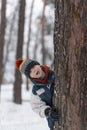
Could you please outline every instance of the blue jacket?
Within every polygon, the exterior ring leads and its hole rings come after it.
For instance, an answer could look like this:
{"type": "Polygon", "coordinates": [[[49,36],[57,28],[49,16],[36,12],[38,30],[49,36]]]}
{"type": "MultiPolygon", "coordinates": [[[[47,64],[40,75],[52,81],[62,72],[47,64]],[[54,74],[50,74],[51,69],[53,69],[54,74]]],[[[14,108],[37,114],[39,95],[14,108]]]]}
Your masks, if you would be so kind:
{"type": "Polygon", "coordinates": [[[48,79],[48,83],[46,84],[40,83],[33,80],[31,81],[35,84],[34,85],[32,89],[31,102],[32,109],[42,117],[46,116],[45,115],[44,112],[46,108],[51,107],[52,107],[52,99],[54,92],[54,71],[50,70],[48,79]]]}

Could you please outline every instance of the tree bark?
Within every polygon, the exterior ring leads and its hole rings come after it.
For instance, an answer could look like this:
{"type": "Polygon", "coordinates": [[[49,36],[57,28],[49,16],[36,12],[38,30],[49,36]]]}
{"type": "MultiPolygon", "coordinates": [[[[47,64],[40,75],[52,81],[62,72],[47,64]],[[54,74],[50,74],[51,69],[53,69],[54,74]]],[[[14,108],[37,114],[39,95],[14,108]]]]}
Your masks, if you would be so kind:
{"type": "Polygon", "coordinates": [[[54,101],[54,105],[59,109],[60,117],[60,122],[61,126],[59,129],[58,124],[57,122],[55,125],[55,130],[86,130],[87,128],[87,12],[87,1],[85,0],[73,0],[75,1],[69,0],[55,0],[55,18],[54,37],[54,48],[55,54],[54,52],[55,58],[54,63],[56,64],[54,65],[55,71],[55,88],[54,101]]]}
{"type": "MultiPolygon", "coordinates": [[[[16,59],[23,57],[22,56],[23,49],[23,45],[24,35],[23,36],[24,32],[24,26],[25,12],[25,0],[21,0],[19,1],[20,3],[19,14],[18,29],[18,41],[17,46],[16,59]]],[[[16,103],[20,104],[22,101],[21,96],[21,92],[22,78],[19,72],[17,71],[16,70],[15,75],[14,90],[14,97],[13,101],[16,103]]]]}

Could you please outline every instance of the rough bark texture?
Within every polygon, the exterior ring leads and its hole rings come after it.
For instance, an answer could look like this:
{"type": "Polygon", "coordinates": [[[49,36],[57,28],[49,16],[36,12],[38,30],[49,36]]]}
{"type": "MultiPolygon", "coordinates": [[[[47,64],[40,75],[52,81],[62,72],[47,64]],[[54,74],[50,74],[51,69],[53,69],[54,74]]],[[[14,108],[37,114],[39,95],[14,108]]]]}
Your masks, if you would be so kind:
{"type": "Polygon", "coordinates": [[[54,59],[55,65],[54,64],[55,72],[55,86],[54,103],[55,105],[59,110],[61,116],[60,121],[62,127],[58,129],[58,125],[56,122],[54,130],[87,130],[87,0],[55,0],[55,22],[54,35],[54,39],[55,61],[54,59]]]}
{"type": "MultiPolygon", "coordinates": [[[[16,59],[21,58],[22,58],[23,44],[24,34],[23,36],[24,32],[24,21],[25,17],[24,19],[25,15],[25,0],[21,0],[19,1],[20,3],[19,15],[18,30],[18,41],[17,46],[16,59]]],[[[17,70],[15,74],[14,90],[14,102],[20,104],[22,102],[21,95],[21,89],[22,79],[20,74],[17,70]]]]}

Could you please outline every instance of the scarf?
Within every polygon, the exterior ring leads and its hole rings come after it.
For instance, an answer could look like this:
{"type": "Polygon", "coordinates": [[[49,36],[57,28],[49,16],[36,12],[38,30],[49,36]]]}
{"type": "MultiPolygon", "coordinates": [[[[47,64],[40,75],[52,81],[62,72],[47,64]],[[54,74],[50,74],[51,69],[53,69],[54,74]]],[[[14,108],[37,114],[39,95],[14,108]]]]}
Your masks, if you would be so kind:
{"type": "Polygon", "coordinates": [[[43,79],[32,78],[32,80],[35,80],[37,82],[47,84],[48,82],[48,78],[50,70],[50,67],[49,67],[45,65],[41,65],[41,69],[45,72],[45,78],[43,79]]]}

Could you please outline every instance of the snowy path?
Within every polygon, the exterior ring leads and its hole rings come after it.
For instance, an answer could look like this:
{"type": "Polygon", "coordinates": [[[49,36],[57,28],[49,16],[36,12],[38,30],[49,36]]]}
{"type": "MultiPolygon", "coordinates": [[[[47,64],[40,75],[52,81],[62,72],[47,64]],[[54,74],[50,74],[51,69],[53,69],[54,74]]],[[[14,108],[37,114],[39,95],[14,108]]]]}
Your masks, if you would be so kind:
{"type": "MultiPolygon", "coordinates": [[[[36,126],[36,125],[32,127],[31,127],[27,124],[17,124],[19,125],[15,124],[17,125],[6,125],[2,126],[1,124],[0,129],[1,130],[36,130],[40,129],[38,130],[43,129],[43,125],[42,127],[40,126],[36,126]]],[[[46,130],[46,129],[45,128],[45,130],[46,130]]]]}
{"type": "Polygon", "coordinates": [[[18,105],[13,103],[12,100],[12,96],[13,94],[12,89],[13,91],[12,85],[8,86],[9,85],[3,86],[2,89],[1,99],[0,108],[0,130],[49,130],[48,126],[47,125],[46,119],[40,118],[37,114],[32,111],[29,101],[30,96],[30,92],[28,90],[27,92],[25,88],[24,87],[22,93],[23,101],[22,105],[18,105]]]}
{"type": "Polygon", "coordinates": [[[39,130],[37,129],[41,130],[39,129],[44,130],[42,129],[46,130],[45,126],[43,129],[43,126],[37,125],[35,125],[32,127],[31,128],[29,124],[17,124],[19,125],[15,124],[17,125],[4,125],[4,126],[2,125],[0,126],[0,130],[39,130]]]}

